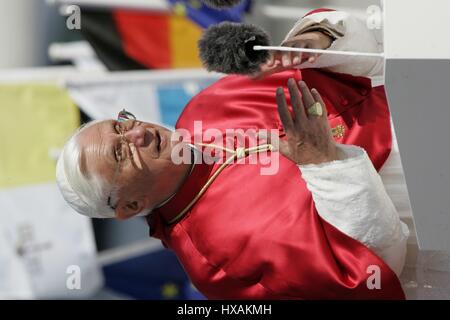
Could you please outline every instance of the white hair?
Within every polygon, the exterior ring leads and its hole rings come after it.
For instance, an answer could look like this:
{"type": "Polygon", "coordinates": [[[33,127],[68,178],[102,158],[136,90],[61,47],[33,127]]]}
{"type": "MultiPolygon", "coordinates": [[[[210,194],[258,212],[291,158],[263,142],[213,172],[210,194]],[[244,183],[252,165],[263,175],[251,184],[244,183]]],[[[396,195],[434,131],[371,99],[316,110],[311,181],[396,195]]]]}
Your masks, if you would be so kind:
{"type": "Polygon", "coordinates": [[[114,218],[116,214],[114,210],[107,204],[109,195],[111,191],[111,186],[105,179],[94,173],[90,173],[89,177],[82,172],[80,163],[81,159],[81,149],[78,138],[83,131],[92,126],[102,121],[94,120],[79,128],[70,138],[65,145],[58,159],[56,169],[56,176],[57,184],[64,198],[72,208],[81,214],[93,218],[114,218]]]}

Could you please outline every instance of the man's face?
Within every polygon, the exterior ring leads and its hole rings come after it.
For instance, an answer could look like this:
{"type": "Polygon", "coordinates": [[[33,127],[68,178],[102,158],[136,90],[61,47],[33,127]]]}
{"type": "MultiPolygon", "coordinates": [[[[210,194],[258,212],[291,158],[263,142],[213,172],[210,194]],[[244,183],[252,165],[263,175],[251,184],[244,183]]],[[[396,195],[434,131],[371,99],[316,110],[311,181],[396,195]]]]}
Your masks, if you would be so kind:
{"type": "Polygon", "coordinates": [[[88,176],[92,174],[99,175],[111,184],[111,189],[118,188],[120,193],[114,200],[114,206],[119,198],[118,208],[122,201],[146,200],[145,206],[153,207],[162,202],[175,192],[187,169],[186,165],[177,165],[172,162],[171,155],[175,143],[171,141],[171,131],[160,126],[135,120],[129,120],[123,123],[110,120],[92,125],[81,132],[79,136],[79,142],[81,146],[81,171],[88,176]]]}

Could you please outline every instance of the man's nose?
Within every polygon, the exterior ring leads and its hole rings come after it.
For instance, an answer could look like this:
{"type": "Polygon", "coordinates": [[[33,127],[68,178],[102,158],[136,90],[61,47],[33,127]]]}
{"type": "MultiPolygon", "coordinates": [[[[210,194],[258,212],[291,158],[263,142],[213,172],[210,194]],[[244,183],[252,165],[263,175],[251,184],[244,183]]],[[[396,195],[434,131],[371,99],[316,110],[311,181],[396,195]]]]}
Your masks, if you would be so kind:
{"type": "Polygon", "coordinates": [[[137,147],[142,147],[145,145],[146,141],[145,142],[146,135],[149,135],[149,139],[150,138],[148,142],[150,142],[151,138],[150,136],[153,136],[144,128],[140,126],[137,126],[128,131],[124,134],[125,138],[131,143],[132,143],[137,147]]]}

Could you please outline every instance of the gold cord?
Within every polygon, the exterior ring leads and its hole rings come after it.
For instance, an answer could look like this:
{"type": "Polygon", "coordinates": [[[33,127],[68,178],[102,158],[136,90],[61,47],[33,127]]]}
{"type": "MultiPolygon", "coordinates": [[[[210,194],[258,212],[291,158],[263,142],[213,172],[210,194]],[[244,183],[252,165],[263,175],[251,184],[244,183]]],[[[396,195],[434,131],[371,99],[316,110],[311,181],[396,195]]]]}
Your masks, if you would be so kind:
{"type": "Polygon", "coordinates": [[[254,153],[258,153],[270,151],[273,151],[274,149],[273,145],[269,144],[265,144],[254,147],[246,148],[238,148],[234,150],[223,147],[210,144],[205,144],[199,143],[200,146],[205,147],[212,147],[226,151],[233,154],[213,173],[213,174],[208,180],[199,192],[194,198],[181,212],[167,223],[172,224],[184,216],[184,214],[192,208],[192,207],[206,191],[208,188],[214,181],[217,177],[233,160],[238,159],[244,158],[250,154],[254,153]]]}

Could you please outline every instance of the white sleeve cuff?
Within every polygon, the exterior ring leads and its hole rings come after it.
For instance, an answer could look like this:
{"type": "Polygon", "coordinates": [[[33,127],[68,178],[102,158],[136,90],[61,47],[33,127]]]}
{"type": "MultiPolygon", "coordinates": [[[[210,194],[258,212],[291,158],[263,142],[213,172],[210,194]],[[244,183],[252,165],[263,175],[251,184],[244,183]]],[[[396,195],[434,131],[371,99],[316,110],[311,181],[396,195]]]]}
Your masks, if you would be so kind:
{"type": "Polygon", "coordinates": [[[323,169],[334,170],[339,170],[350,166],[359,165],[365,162],[366,158],[368,158],[367,154],[365,150],[359,147],[352,145],[337,144],[339,160],[318,164],[303,165],[299,165],[300,168],[303,174],[313,174],[316,172],[322,172],[323,174],[323,169]]]}
{"type": "Polygon", "coordinates": [[[391,200],[385,190],[381,179],[365,151],[360,147],[345,145],[338,145],[341,155],[341,160],[314,165],[299,166],[303,178],[312,194],[319,215],[342,232],[366,245],[382,258],[396,272],[400,272],[403,266],[406,243],[409,233],[406,226],[402,224],[391,200]]]}

